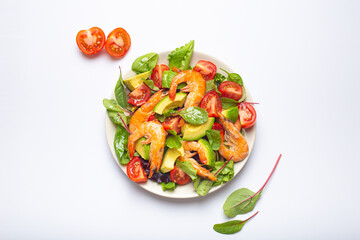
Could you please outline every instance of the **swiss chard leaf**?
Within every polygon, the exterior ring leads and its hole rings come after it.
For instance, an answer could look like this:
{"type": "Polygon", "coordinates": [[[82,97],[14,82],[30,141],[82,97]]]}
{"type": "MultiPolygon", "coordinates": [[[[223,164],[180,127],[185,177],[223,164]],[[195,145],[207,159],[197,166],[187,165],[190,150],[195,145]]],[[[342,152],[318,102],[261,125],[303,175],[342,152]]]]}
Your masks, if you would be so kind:
{"type": "Polygon", "coordinates": [[[190,107],[178,113],[184,118],[184,120],[187,122],[191,124],[195,124],[197,125],[202,124],[208,121],[208,114],[204,109],[197,107],[190,107]]]}
{"type": "Polygon", "coordinates": [[[107,110],[111,111],[120,112],[124,112],[124,110],[117,104],[116,100],[112,99],[108,100],[110,99],[103,99],[103,105],[107,110]]]}
{"type": "Polygon", "coordinates": [[[120,75],[117,83],[115,87],[115,97],[118,104],[123,108],[128,108],[128,105],[126,91],[123,81],[121,70],[120,68],[120,75]]]}
{"type": "Polygon", "coordinates": [[[221,143],[221,136],[219,131],[210,129],[205,131],[210,145],[213,150],[219,150],[221,143]]]}
{"type": "Polygon", "coordinates": [[[130,159],[127,155],[126,157],[127,152],[126,150],[128,145],[128,141],[129,135],[128,131],[121,125],[120,124],[117,128],[114,139],[114,147],[115,151],[120,163],[123,164],[127,164],[130,160],[130,159]]]}
{"type": "Polygon", "coordinates": [[[120,118],[121,117],[124,121],[126,125],[127,123],[127,117],[123,114],[125,113],[118,112],[120,113],[116,112],[107,110],[108,115],[111,121],[117,125],[123,125],[123,123],[120,118]]]}
{"type": "Polygon", "coordinates": [[[155,53],[152,52],[139,57],[133,62],[132,66],[132,70],[138,74],[141,73],[153,70],[155,67],[159,58],[159,54],[155,53]]]}
{"type": "Polygon", "coordinates": [[[226,234],[233,234],[239,232],[247,221],[248,221],[255,216],[258,212],[256,212],[256,213],[247,219],[245,220],[235,220],[226,222],[219,224],[215,224],[213,227],[214,230],[219,233],[226,234]]]}
{"type": "Polygon", "coordinates": [[[261,191],[253,197],[251,198],[255,193],[250,190],[246,188],[242,188],[233,192],[226,200],[223,206],[223,208],[225,215],[229,217],[233,217],[239,214],[244,214],[249,212],[253,210],[255,206],[257,201],[261,195],[261,191]]]}
{"type": "Polygon", "coordinates": [[[180,69],[185,70],[187,70],[189,67],[190,61],[193,53],[194,45],[194,40],[191,40],[190,42],[179,48],[177,48],[171,52],[168,56],[169,64],[171,70],[173,66],[180,69]]]}
{"type": "Polygon", "coordinates": [[[234,82],[242,86],[243,86],[243,81],[240,75],[236,73],[230,73],[225,70],[221,68],[220,69],[228,74],[227,80],[230,81],[234,82]]]}
{"type": "Polygon", "coordinates": [[[165,143],[167,147],[172,148],[178,149],[182,146],[181,139],[179,135],[171,135],[173,134],[169,135],[166,139],[166,142],[165,143]]]}
{"type": "Polygon", "coordinates": [[[223,75],[219,73],[216,73],[214,77],[214,80],[215,82],[221,84],[224,80],[225,82],[226,77],[223,75]]]}

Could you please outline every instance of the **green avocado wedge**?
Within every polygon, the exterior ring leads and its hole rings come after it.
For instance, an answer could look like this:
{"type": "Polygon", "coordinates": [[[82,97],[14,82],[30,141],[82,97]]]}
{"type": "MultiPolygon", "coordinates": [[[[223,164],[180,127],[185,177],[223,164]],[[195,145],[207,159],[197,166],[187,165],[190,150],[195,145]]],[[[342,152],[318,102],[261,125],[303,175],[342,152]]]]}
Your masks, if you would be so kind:
{"type": "Polygon", "coordinates": [[[187,95],[186,93],[178,92],[180,93],[176,93],[174,101],[171,100],[169,96],[167,96],[160,101],[154,108],[153,111],[156,113],[161,115],[162,114],[169,110],[175,109],[175,108],[183,106],[186,99],[187,95]]]}
{"type": "Polygon", "coordinates": [[[239,115],[239,111],[237,106],[230,108],[222,111],[222,115],[224,116],[232,122],[235,123],[239,115]]]}
{"type": "Polygon", "coordinates": [[[192,124],[186,123],[181,127],[181,131],[183,135],[183,140],[186,141],[198,140],[206,135],[206,130],[211,129],[215,121],[215,118],[213,117],[209,117],[207,122],[204,123],[199,125],[192,124]]]}
{"type": "Polygon", "coordinates": [[[137,140],[135,144],[135,148],[136,152],[138,152],[143,159],[148,160],[149,160],[150,144],[142,144],[142,140],[143,141],[147,139],[144,137],[143,137],[138,140],[137,140]]]}
{"type": "Polygon", "coordinates": [[[142,73],[126,79],[122,81],[124,82],[124,83],[130,91],[133,91],[144,82],[144,80],[148,79],[152,73],[152,71],[148,71],[143,73],[142,73]]]}
{"type": "Polygon", "coordinates": [[[197,141],[200,145],[205,154],[207,161],[206,163],[202,162],[204,164],[212,168],[215,166],[215,154],[213,150],[212,150],[210,145],[208,141],[204,139],[201,139],[197,141]]]}

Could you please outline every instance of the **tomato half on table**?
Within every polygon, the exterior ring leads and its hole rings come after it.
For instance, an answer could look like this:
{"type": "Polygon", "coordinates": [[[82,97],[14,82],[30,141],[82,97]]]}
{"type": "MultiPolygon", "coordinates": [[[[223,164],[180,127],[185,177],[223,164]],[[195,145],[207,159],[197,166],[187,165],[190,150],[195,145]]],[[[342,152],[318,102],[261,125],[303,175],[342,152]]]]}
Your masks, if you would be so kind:
{"type": "Polygon", "coordinates": [[[150,78],[151,79],[153,80],[155,86],[159,87],[157,88],[162,88],[162,80],[163,72],[170,69],[167,65],[163,64],[159,64],[161,65],[156,65],[155,68],[154,68],[150,78]]]}
{"type": "Polygon", "coordinates": [[[128,51],[131,45],[131,39],[129,35],[125,29],[121,28],[117,28],[110,32],[108,36],[105,44],[105,48],[109,55],[113,57],[121,57],[125,55],[128,51]]]}
{"type": "Polygon", "coordinates": [[[243,89],[242,86],[234,82],[230,81],[225,81],[221,83],[219,87],[219,91],[221,92],[221,96],[226,98],[230,98],[237,101],[241,99],[243,93],[243,89]]]}
{"type": "Polygon", "coordinates": [[[172,117],[167,117],[164,122],[161,123],[166,131],[173,130],[178,134],[179,134],[181,129],[180,126],[180,121],[182,117],[180,116],[176,116],[172,117]]]}
{"type": "Polygon", "coordinates": [[[135,182],[139,183],[146,182],[148,178],[147,177],[145,171],[142,166],[141,162],[141,158],[137,157],[134,157],[127,165],[127,174],[130,179],[135,182]]]}
{"type": "Polygon", "coordinates": [[[255,124],[256,118],[256,112],[254,108],[251,104],[247,103],[240,103],[238,107],[239,109],[239,115],[240,121],[242,128],[246,129],[251,127],[255,124]]]}
{"type": "Polygon", "coordinates": [[[100,28],[96,27],[93,27],[87,30],[83,30],[79,31],[76,37],[76,42],[79,48],[84,54],[89,55],[94,54],[100,51],[101,51],[105,44],[106,39],[105,36],[104,32],[100,28]]]}
{"type": "Polygon", "coordinates": [[[205,80],[209,80],[213,79],[217,71],[217,69],[216,65],[209,61],[201,60],[197,62],[197,63],[193,69],[193,70],[198,72],[202,74],[205,80]]]}
{"type": "Polygon", "coordinates": [[[150,97],[151,93],[151,89],[144,83],[142,83],[142,84],[129,94],[128,103],[136,106],[140,106],[146,102],[150,97]]]}
{"type": "Polygon", "coordinates": [[[219,114],[222,110],[222,106],[219,94],[215,91],[211,91],[205,95],[200,104],[200,107],[208,112],[209,117],[219,117],[219,114]]]}
{"type": "Polygon", "coordinates": [[[190,176],[187,174],[180,168],[175,165],[174,167],[175,168],[170,171],[170,177],[171,181],[172,181],[180,185],[183,185],[187,183],[191,180],[190,176]]]}

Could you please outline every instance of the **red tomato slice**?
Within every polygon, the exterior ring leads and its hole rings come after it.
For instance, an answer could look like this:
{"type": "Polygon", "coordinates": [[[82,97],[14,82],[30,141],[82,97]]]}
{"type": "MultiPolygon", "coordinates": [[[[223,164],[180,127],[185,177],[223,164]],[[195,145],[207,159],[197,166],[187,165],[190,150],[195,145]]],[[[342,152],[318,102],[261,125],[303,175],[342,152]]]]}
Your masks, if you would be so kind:
{"type": "Polygon", "coordinates": [[[89,55],[94,54],[100,51],[104,47],[105,43],[105,35],[101,28],[95,27],[93,27],[87,30],[83,30],[79,31],[76,37],[76,42],[80,50],[85,54],[89,55]]]}
{"type": "Polygon", "coordinates": [[[130,179],[135,182],[140,183],[145,182],[147,181],[147,177],[145,171],[142,166],[141,163],[141,159],[138,157],[133,157],[131,161],[127,164],[127,174],[130,179]]]}
{"type": "Polygon", "coordinates": [[[170,171],[170,177],[171,181],[172,181],[180,185],[183,185],[187,183],[191,180],[190,176],[187,174],[180,168],[175,165],[174,167],[175,168],[170,171]]]}
{"type": "Polygon", "coordinates": [[[124,28],[117,28],[110,32],[109,34],[106,41],[105,46],[106,51],[113,57],[121,57],[125,55],[129,49],[131,45],[131,39],[129,35],[124,28]]]}
{"type": "Polygon", "coordinates": [[[240,103],[239,106],[239,113],[240,121],[242,128],[246,129],[251,127],[255,124],[256,118],[256,112],[254,108],[251,104],[247,103],[240,103]]]}
{"type": "Polygon", "coordinates": [[[213,79],[217,71],[217,69],[216,65],[211,62],[202,60],[201,60],[197,62],[197,63],[193,69],[195,71],[200,72],[203,76],[205,80],[209,80],[213,79]]]}
{"type": "Polygon", "coordinates": [[[170,69],[167,65],[163,64],[159,65],[156,65],[155,68],[154,68],[150,78],[153,80],[155,86],[159,87],[157,88],[162,88],[162,81],[163,71],[170,70],[170,69]]]}
{"type": "Polygon", "coordinates": [[[242,87],[238,84],[234,82],[228,81],[224,81],[224,82],[220,84],[219,89],[220,92],[222,97],[229,98],[233,99],[237,101],[241,99],[243,92],[243,91],[242,87]]]}
{"type": "Polygon", "coordinates": [[[216,123],[216,121],[213,125],[212,129],[215,130],[221,131],[220,132],[221,140],[221,144],[223,144],[224,138],[224,130],[223,126],[219,123],[216,123]]]}
{"type": "Polygon", "coordinates": [[[152,121],[156,119],[156,116],[155,115],[151,115],[147,120],[148,122],[152,121]]]}
{"type": "Polygon", "coordinates": [[[168,130],[173,130],[178,134],[179,134],[181,129],[180,128],[180,124],[181,116],[177,116],[173,117],[167,117],[163,123],[162,124],[165,130],[170,131],[168,130]]]}
{"type": "Polygon", "coordinates": [[[216,91],[211,91],[205,95],[200,104],[200,107],[208,112],[209,117],[219,117],[219,114],[222,110],[222,106],[221,102],[220,97],[216,91]]]}
{"type": "Polygon", "coordinates": [[[151,93],[151,89],[144,83],[142,83],[142,84],[129,94],[128,103],[136,106],[140,106],[146,102],[150,97],[151,93]]]}

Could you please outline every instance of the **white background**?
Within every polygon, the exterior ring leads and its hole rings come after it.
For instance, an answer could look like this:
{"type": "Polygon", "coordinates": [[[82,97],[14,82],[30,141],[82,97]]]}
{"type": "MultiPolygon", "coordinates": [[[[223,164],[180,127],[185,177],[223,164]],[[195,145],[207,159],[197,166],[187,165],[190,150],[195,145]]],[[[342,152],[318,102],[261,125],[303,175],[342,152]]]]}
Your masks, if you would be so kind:
{"type": "MultiPolygon", "coordinates": [[[[0,5],[0,224],[0,239],[185,239],[240,239],[360,239],[358,217],[360,213],[359,175],[360,65],[360,1],[89,1],[19,1],[1,0],[0,5]],[[107,145],[104,124],[105,114],[102,99],[109,96],[118,78],[118,66],[128,70],[135,58],[145,53],[171,50],[188,42],[195,39],[195,50],[218,58],[240,73],[257,104],[257,134],[253,153],[241,173],[229,184],[217,192],[204,198],[189,200],[173,200],[155,196],[132,183],[116,164],[107,145]],[[222,206],[228,194],[244,186],[256,192],[265,181],[280,152],[283,156],[255,209],[260,213],[245,225],[241,232],[230,236],[219,235],[212,228],[213,224],[230,220],[223,214],[222,206]],[[86,57],[78,50],[75,40],[77,32],[94,26],[101,27],[107,35],[115,27],[124,27],[132,37],[132,47],[123,59],[113,59],[104,52],[92,57],[86,57]]],[[[245,219],[247,214],[234,219],[245,219]]]]}

